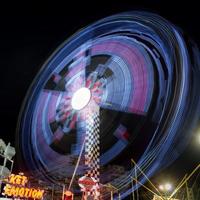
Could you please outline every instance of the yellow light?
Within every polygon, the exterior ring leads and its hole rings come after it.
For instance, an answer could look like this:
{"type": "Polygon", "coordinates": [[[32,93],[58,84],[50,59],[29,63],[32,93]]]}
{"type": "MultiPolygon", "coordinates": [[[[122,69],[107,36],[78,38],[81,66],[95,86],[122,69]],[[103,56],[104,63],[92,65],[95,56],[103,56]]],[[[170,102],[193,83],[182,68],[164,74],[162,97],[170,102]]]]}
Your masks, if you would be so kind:
{"type": "Polygon", "coordinates": [[[17,185],[15,184],[19,185],[22,185],[23,186],[28,182],[28,178],[26,176],[20,175],[11,174],[9,177],[8,182],[11,184],[17,185]]]}
{"type": "Polygon", "coordinates": [[[44,190],[35,189],[31,188],[17,187],[9,185],[11,184],[6,184],[4,188],[4,190],[3,195],[8,196],[18,197],[25,198],[42,199],[44,192],[44,190]]]}
{"type": "Polygon", "coordinates": [[[17,175],[13,174],[11,174],[8,179],[7,182],[8,182],[4,187],[4,192],[2,194],[6,196],[25,198],[41,199],[43,198],[44,190],[37,189],[24,187],[28,181],[28,178],[22,174],[17,175]]]}

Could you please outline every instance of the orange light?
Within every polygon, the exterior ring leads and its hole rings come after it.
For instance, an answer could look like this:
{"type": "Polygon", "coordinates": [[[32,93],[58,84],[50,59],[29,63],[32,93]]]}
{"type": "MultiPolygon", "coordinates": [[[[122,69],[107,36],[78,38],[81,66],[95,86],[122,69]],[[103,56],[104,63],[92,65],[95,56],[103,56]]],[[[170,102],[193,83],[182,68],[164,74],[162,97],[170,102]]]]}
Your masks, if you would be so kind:
{"type": "Polygon", "coordinates": [[[4,186],[4,190],[3,195],[15,197],[26,198],[41,199],[43,198],[44,190],[37,189],[24,187],[28,181],[28,178],[22,174],[17,175],[13,174],[11,174],[8,179],[7,181],[8,183],[4,186]]]}
{"type": "Polygon", "coordinates": [[[73,195],[71,191],[66,191],[65,194],[66,196],[70,196],[73,195]]]}
{"type": "Polygon", "coordinates": [[[70,191],[65,191],[64,196],[64,200],[73,200],[73,193],[70,191]]]}

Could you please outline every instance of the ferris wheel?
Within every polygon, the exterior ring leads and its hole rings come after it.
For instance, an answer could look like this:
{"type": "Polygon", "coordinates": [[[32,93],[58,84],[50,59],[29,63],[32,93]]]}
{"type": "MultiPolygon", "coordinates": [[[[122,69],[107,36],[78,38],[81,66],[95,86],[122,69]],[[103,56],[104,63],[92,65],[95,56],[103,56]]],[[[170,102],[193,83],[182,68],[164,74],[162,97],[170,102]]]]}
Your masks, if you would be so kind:
{"type": "MultiPolygon", "coordinates": [[[[197,114],[199,110],[199,97],[194,95],[197,90],[199,70],[199,62],[194,55],[199,53],[197,49],[188,47],[188,43],[177,28],[169,22],[154,14],[143,12],[130,12],[116,15],[103,19],[79,31],[61,45],[45,63],[33,82],[27,94],[21,112],[18,128],[18,147],[21,152],[21,158],[27,167],[37,177],[41,177],[47,181],[59,184],[63,180],[70,184],[73,176],[74,180],[72,190],[79,194],[81,190],[78,185],[78,180],[83,182],[83,177],[92,178],[86,180],[96,184],[92,191],[99,192],[97,199],[109,197],[106,191],[101,193],[101,185],[112,184],[121,194],[121,198],[125,197],[137,188],[137,184],[130,186],[131,179],[134,175],[134,167],[130,163],[131,158],[136,158],[138,164],[149,177],[161,168],[169,164],[178,157],[179,153],[185,147],[186,143],[198,121],[197,114]]],[[[138,171],[138,179],[143,183],[146,179],[138,171]]]]}

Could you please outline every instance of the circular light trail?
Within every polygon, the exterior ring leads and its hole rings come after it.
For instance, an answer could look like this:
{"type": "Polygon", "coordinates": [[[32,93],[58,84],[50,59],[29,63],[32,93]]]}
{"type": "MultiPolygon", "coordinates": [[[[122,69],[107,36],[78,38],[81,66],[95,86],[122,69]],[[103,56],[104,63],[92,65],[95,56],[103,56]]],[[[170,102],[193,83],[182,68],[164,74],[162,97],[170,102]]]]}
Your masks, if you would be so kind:
{"type": "MultiPolygon", "coordinates": [[[[101,183],[104,185],[108,183],[117,188],[123,199],[139,186],[135,185],[130,188],[132,178],[137,171],[138,182],[144,183],[146,179],[137,168],[131,167],[130,162],[131,158],[135,159],[138,165],[145,173],[149,177],[153,176],[157,171],[171,164],[182,152],[199,122],[200,100],[198,93],[200,82],[200,69],[199,50],[195,44],[183,35],[181,31],[168,21],[157,15],[145,12],[127,12],[105,18],[81,30],[63,43],[45,63],[35,79],[28,92],[22,108],[18,126],[18,149],[21,153],[21,159],[28,170],[32,171],[34,176],[42,178],[47,181],[59,184],[61,179],[70,181],[78,158],[82,148],[86,130],[86,120],[85,115],[88,105],[93,111],[93,104],[98,106],[99,110],[100,142],[101,183]]],[[[75,179],[76,181],[85,174],[84,156],[81,156],[75,179]]],[[[111,195],[105,191],[101,193],[103,200],[111,195]]],[[[78,182],[74,184],[72,190],[76,190],[78,182]]]]}

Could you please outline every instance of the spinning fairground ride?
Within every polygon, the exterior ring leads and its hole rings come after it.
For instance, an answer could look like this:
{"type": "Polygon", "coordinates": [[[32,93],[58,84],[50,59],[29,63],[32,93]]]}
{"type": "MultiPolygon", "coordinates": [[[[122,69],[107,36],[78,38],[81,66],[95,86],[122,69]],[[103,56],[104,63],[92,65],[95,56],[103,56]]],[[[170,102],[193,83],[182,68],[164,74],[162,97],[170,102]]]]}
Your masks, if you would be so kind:
{"type": "Polygon", "coordinates": [[[21,153],[20,158],[26,169],[30,171],[34,177],[56,185],[63,184],[78,197],[83,195],[84,199],[109,199],[111,189],[114,200],[120,194],[122,200],[138,187],[137,183],[133,182],[133,178],[137,175],[137,180],[141,183],[146,182],[146,177],[131,163],[131,159],[136,160],[139,167],[149,178],[158,171],[172,163],[181,153],[198,124],[199,98],[196,94],[199,81],[199,52],[195,44],[191,41],[178,29],[174,25],[157,15],[145,12],[127,12],[105,18],[77,32],[60,46],[45,63],[35,78],[26,96],[20,115],[18,127],[18,149],[21,153]]]}

